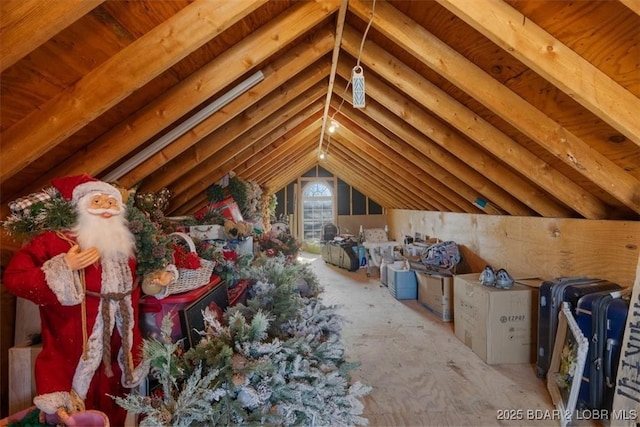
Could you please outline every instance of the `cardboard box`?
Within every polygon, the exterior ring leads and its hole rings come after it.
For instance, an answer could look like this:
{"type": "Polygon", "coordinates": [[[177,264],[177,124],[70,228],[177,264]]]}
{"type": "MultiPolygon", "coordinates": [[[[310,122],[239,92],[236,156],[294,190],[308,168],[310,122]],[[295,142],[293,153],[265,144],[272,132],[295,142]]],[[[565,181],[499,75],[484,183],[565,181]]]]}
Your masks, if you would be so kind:
{"type": "Polygon", "coordinates": [[[441,319],[446,322],[453,322],[453,278],[450,276],[446,276],[416,272],[418,287],[418,299],[420,303],[435,314],[441,319]]]}
{"type": "Polygon", "coordinates": [[[454,276],[454,334],[488,364],[533,363],[535,359],[537,327],[537,302],[533,288],[517,283],[507,290],[484,286],[478,281],[479,273],[454,276]]]}
{"type": "Polygon", "coordinates": [[[33,345],[23,344],[9,349],[9,373],[8,377],[9,393],[9,413],[14,414],[33,405],[33,399],[36,393],[35,378],[34,373],[35,359],[42,349],[42,344],[33,345]]]}

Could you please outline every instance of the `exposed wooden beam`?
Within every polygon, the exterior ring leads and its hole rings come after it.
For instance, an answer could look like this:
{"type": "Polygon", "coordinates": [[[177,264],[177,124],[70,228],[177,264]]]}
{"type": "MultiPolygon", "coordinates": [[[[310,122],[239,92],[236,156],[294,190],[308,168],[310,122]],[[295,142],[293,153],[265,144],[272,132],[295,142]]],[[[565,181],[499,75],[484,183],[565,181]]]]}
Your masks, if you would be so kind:
{"type": "MultiPolygon", "coordinates": [[[[587,218],[607,218],[607,207],[599,200],[530,152],[452,97],[370,41],[362,57],[362,62],[377,70],[379,74],[401,91],[432,112],[493,155],[495,159],[490,159],[482,151],[470,144],[450,129],[428,115],[417,110],[405,108],[402,102],[386,106],[432,140],[508,191],[521,201],[545,217],[562,217],[569,216],[567,210],[560,207],[545,194],[539,191],[512,172],[500,166],[496,159],[503,161],[529,178],[532,182],[541,187],[587,218]],[[393,64],[393,68],[377,66],[382,63],[393,64]]],[[[347,27],[343,39],[343,45],[347,51],[354,52],[359,35],[347,27]]],[[[383,105],[390,99],[379,98],[383,105]]],[[[384,95],[382,87],[379,94],[384,95]]]]}
{"type": "Polygon", "coordinates": [[[225,146],[229,146],[231,152],[227,152],[225,156],[213,156],[200,163],[197,168],[189,167],[190,173],[169,188],[176,194],[176,199],[189,196],[183,196],[182,193],[192,193],[202,190],[212,182],[206,179],[208,171],[216,169],[229,159],[264,136],[278,127],[283,126],[284,122],[293,127],[313,114],[322,106],[317,97],[324,95],[324,87],[319,84],[314,93],[315,97],[302,97],[299,103],[291,102],[281,109],[275,112],[267,119],[262,122],[259,127],[238,138],[234,138],[230,141],[225,140],[225,146]]]}
{"type": "MultiPolygon", "coordinates": [[[[640,182],[606,157],[598,152],[522,98],[498,82],[480,68],[390,5],[383,2],[377,8],[373,26],[426,65],[466,92],[509,123],[521,132],[634,211],[640,213],[640,182]]],[[[369,5],[359,0],[351,0],[349,9],[362,18],[369,16],[370,10],[369,5]]],[[[532,170],[531,164],[526,164],[530,178],[543,181],[550,171],[544,169],[536,171],[532,170]]],[[[557,181],[542,186],[552,194],[557,193],[554,187],[558,187],[566,193],[570,193],[565,186],[558,186],[557,181]]],[[[508,150],[503,150],[505,160],[513,165],[523,163],[521,159],[512,158],[508,150]]],[[[585,218],[606,218],[606,212],[586,212],[585,218]]],[[[470,121],[464,126],[473,127],[474,121],[470,121]]],[[[500,146],[494,140],[493,145],[500,146]]]]}
{"type": "Polygon", "coordinates": [[[375,136],[368,133],[357,125],[357,115],[350,116],[353,111],[341,111],[341,124],[343,119],[348,120],[349,126],[341,126],[332,137],[337,134],[337,139],[343,136],[346,141],[352,142],[366,150],[374,150],[381,155],[387,158],[389,163],[397,170],[397,174],[405,175],[423,187],[425,195],[430,196],[442,203],[446,200],[457,208],[452,211],[475,213],[483,212],[472,204],[481,194],[473,190],[470,186],[448,171],[403,141],[396,141],[380,132],[375,136]],[[347,119],[347,117],[355,117],[354,121],[347,119]]]}
{"type": "Polygon", "coordinates": [[[0,183],[4,182],[92,120],[221,32],[266,2],[266,0],[258,0],[234,2],[213,2],[206,0],[197,0],[163,23],[159,25],[87,74],[79,81],[3,132],[3,154],[0,158],[0,183]],[[189,27],[189,31],[182,30],[189,27]]]}
{"type": "MultiPolygon", "coordinates": [[[[328,52],[333,45],[333,35],[326,27],[309,40],[305,40],[287,52],[272,63],[262,68],[264,79],[259,85],[244,94],[176,140],[167,147],[118,180],[119,184],[127,188],[142,180],[193,146],[198,142],[248,109],[264,98],[278,90],[276,103],[285,103],[292,97],[291,93],[292,82],[301,79],[310,79],[313,83],[328,73],[329,68],[328,61],[313,65],[328,52]]],[[[250,115],[252,110],[248,110],[245,114],[250,115]]]]}
{"type": "Polygon", "coordinates": [[[638,117],[640,105],[640,99],[620,85],[589,62],[502,0],[495,0],[480,2],[470,2],[466,0],[437,0],[439,4],[447,9],[571,97],[587,109],[619,131],[631,141],[640,146],[640,121],[638,117]]]}
{"type": "Polygon", "coordinates": [[[637,14],[640,15],[640,0],[620,0],[620,2],[633,11],[637,14]]]}
{"type": "MultiPolygon", "coordinates": [[[[446,150],[426,137],[399,116],[395,119],[392,112],[383,107],[383,105],[393,109],[401,105],[403,109],[415,112],[420,111],[420,107],[413,105],[409,100],[398,102],[401,95],[390,90],[376,88],[381,82],[369,76],[367,80],[367,91],[369,98],[366,109],[360,112],[349,109],[342,110],[341,114],[355,122],[374,137],[383,141],[392,148],[414,159],[414,163],[423,162],[424,171],[438,175],[447,183],[451,180],[444,175],[437,172],[440,168],[456,178],[452,181],[459,180],[475,190],[486,200],[490,200],[513,215],[526,216],[536,216],[535,211],[529,208],[507,192],[446,150]],[[403,144],[411,146],[419,155],[407,152],[403,144]],[[394,137],[388,137],[378,126],[384,126],[394,137]]],[[[480,157],[477,161],[489,168],[493,160],[484,154],[477,153],[480,157]]],[[[425,128],[429,126],[428,121],[424,121],[425,128]]],[[[462,192],[455,187],[451,191],[462,192]]],[[[456,136],[451,132],[452,137],[456,136]]]]}
{"type": "Polygon", "coordinates": [[[44,177],[38,189],[48,184],[52,178],[76,174],[85,172],[96,176],[160,132],[165,128],[232,83],[253,67],[279,51],[287,44],[314,26],[338,7],[338,0],[331,0],[327,2],[307,2],[298,4],[275,20],[266,24],[178,84],[102,136],[92,143],[87,151],[75,155],[44,177]]]}
{"type": "Polygon", "coordinates": [[[4,71],[87,13],[102,3],[105,0],[1,0],[0,5],[0,72],[4,71]]]}
{"type": "MultiPolygon", "coordinates": [[[[187,174],[181,173],[171,174],[173,168],[171,163],[160,173],[154,175],[151,190],[155,191],[165,186],[170,186],[176,195],[185,191],[193,191],[196,184],[206,177],[209,171],[215,170],[229,158],[235,156],[277,128],[289,126],[293,127],[314,113],[318,105],[318,97],[322,96],[324,89],[322,83],[318,83],[280,109],[267,111],[264,116],[249,120],[241,120],[237,123],[231,121],[228,128],[219,130],[207,138],[208,146],[207,151],[197,155],[190,163],[181,163],[183,169],[189,172],[187,174]],[[162,179],[162,185],[156,187],[159,183],[156,179],[162,179]],[[225,132],[232,129],[236,130],[233,132],[225,132]],[[247,127],[237,127],[243,125],[247,127]]],[[[143,188],[150,188],[145,185],[143,188]]]]}
{"type": "MultiPolygon", "coordinates": [[[[306,145],[306,141],[317,137],[319,132],[321,121],[312,116],[307,120],[285,134],[281,135],[272,142],[274,136],[281,133],[279,132],[262,139],[269,144],[257,143],[252,146],[250,150],[246,150],[238,156],[240,161],[234,164],[231,169],[240,174],[256,177],[264,170],[278,171],[279,167],[276,164],[278,159],[286,159],[289,152],[296,147],[306,145]],[[256,150],[252,150],[256,145],[262,145],[256,150]]],[[[256,179],[260,183],[266,179],[260,180],[256,179]]]]}

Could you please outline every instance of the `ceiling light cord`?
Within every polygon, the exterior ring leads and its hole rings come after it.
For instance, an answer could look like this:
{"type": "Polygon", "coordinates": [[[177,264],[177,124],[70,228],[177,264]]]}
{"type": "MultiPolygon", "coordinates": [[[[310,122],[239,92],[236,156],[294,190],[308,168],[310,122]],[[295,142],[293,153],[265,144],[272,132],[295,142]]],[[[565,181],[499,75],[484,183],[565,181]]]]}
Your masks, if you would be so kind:
{"type": "Polygon", "coordinates": [[[375,16],[375,12],[376,0],[373,0],[371,16],[362,38],[356,63],[356,67],[360,67],[360,64],[361,56],[364,46],[368,32],[371,26],[375,16]]]}

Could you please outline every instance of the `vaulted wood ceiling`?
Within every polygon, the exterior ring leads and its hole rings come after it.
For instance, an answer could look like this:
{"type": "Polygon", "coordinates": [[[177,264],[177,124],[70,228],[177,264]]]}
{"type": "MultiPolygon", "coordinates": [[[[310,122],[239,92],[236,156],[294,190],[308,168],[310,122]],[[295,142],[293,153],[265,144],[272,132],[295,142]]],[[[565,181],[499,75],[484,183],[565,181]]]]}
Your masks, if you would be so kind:
{"type": "Polygon", "coordinates": [[[173,134],[180,136],[117,179],[118,184],[145,192],[167,187],[174,193],[168,215],[190,214],[206,202],[206,189],[232,170],[245,180],[254,180],[273,193],[318,163],[387,208],[482,213],[473,203],[479,197],[506,215],[640,220],[640,5],[637,0],[575,1],[543,0],[324,1],[206,0],[185,1],[1,0],[0,187],[4,218],[10,201],[48,186],[53,177],[86,173],[105,179],[173,134]],[[193,115],[258,71],[264,79],[185,133],[177,132],[193,115]],[[351,72],[358,63],[365,72],[366,108],[352,107],[351,72]],[[326,131],[331,118],[341,125],[333,135],[326,131]],[[319,151],[327,152],[326,160],[319,160],[319,151]]]}

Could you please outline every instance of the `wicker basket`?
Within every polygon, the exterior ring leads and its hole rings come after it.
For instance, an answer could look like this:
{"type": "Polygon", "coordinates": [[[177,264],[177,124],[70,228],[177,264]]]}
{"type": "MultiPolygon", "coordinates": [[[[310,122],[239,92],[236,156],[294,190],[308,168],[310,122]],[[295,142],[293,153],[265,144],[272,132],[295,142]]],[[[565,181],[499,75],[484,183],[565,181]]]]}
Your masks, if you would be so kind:
{"type": "MultiPolygon", "coordinates": [[[[201,267],[197,269],[178,268],[178,272],[179,276],[177,280],[168,285],[167,295],[180,293],[199,288],[209,283],[215,266],[215,262],[206,259],[200,258],[201,267]]],[[[190,236],[185,233],[179,232],[170,233],[171,236],[175,236],[180,238],[186,242],[191,253],[197,253],[194,243],[190,236]]]]}

